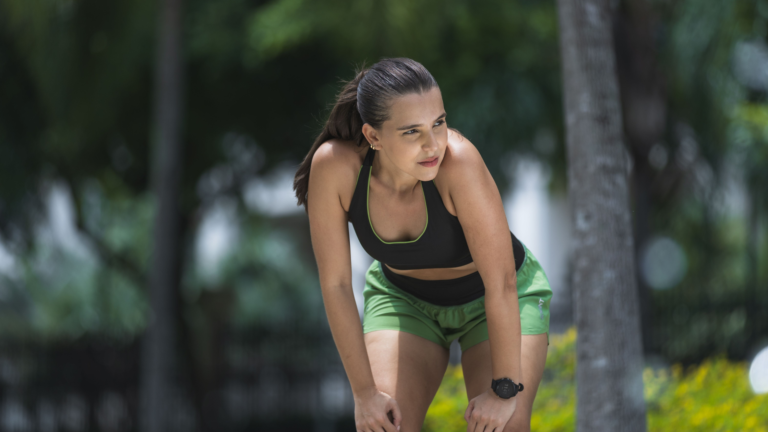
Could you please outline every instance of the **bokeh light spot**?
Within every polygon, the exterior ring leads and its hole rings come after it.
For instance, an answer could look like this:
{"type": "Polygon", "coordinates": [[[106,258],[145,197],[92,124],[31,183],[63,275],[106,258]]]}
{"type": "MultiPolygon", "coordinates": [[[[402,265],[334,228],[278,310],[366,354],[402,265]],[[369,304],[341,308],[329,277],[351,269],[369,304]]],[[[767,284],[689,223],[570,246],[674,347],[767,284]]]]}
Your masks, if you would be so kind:
{"type": "Polygon", "coordinates": [[[753,360],[750,367],[749,376],[750,383],[754,392],[757,394],[768,393],[768,347],[765,347],[759,352],[753,360]]]}
{"type": "Polygon", "coordinates": [[[670,238],[662,236],[657,236],[650,239],[646,244],[641,253],[640,270],[643,278],[647,285],[655,289],[668,289],[678,284],[685,276],[687,269],[687,259],[685,253],[678,243],[670,238]]]}

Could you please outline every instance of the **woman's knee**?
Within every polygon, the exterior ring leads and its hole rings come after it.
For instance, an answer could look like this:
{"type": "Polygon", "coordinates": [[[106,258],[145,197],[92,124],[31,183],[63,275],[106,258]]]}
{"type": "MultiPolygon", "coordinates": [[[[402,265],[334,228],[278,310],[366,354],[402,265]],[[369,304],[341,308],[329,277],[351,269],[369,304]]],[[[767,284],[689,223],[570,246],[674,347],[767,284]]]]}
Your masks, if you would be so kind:
{"type": "Polygon", "coordinates": [[[515,412],[503,429],[502,432],[530,432],[531,412],[523,407],[523,410],[518,406],[515,412]]]}
{"type": "Polygon", "coordinates": [[[395,399],[404,418],[400,432],[419,431],[426,415],[428,409],[442,381],[449,359],[449,351],[434,342],[410,333],[394,330],[377,330],[365,334],[365,340],[374,379],[378,390],[385,392],[395,399]]]}

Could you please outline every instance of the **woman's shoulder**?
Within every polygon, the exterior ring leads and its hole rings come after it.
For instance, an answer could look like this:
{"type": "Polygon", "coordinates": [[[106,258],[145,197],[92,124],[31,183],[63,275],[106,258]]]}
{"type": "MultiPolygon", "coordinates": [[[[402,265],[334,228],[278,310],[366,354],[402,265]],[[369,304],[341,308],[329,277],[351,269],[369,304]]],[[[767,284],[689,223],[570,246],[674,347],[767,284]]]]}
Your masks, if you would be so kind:
{"type": "MultiPolygon", "coordinates": [[[[337,191],[342,203],[349,203],[353,194],[358,175],[364,161],[367,146],[358,146],[352,141],[333,138],[320,145],[313,156],[311,171],[316,171],[319,175],[321,171],[326,185],[330,182],[337,191]]],[[[348,212],[348,204],[344,209],[348,212]]]]}
{"type": "Polygon", "coordinates": [[[433,182],[441,197],[446,210],[453,216],[457,216],[457,212],[453,201],[452,194],[453,189],[469,178],[468,174],[473,170],[483,170],[485,166],[480,153],[471,141],[459,132],[449,129],[448,134],[448,141],[443,161],[433,182]]]}
{"type": "Polygon", "coordinates": [[[366,148],[363,146],[358,146],[352,141],[332,138],[319,146],[313,157],[312,163],[313,167],[321,165],[325,168],[332,169],[342,169],[346,167],[359,169],[363,162],[366,148]]]}
{"type": "Polygon", "coordinates": [[[438,172],[438,177],[445,178],[448,182],[455,177],[460,177],[468,170],[479,169],[485,166],[482,156],[476,146],[466,137],[456,131],[448,129],[448,142],[443,161],[438,172]]]}

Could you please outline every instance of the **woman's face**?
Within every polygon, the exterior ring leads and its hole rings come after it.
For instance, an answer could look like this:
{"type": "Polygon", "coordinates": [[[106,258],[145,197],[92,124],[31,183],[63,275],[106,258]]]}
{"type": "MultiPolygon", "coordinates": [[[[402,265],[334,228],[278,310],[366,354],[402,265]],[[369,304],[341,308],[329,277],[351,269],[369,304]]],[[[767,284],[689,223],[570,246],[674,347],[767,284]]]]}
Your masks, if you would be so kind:
{"type": "Polygon", "coordinates": [[[366,123],[363,127],[363,132],[370,143],[374,145],[379,153],[377,156],[384,156],[396,167],[422,181],[428,181],[435,178],[443,158],[448,139],[445,109],[439,88],[436,87],[422,94],[409,94],[396,98],[390,108],[390,119],[383,123],[380,130],[376,130],[366,123]],[[427,161],[432,161],[436,156],[437,160],[432,163],[423,163],[427,161]]]}

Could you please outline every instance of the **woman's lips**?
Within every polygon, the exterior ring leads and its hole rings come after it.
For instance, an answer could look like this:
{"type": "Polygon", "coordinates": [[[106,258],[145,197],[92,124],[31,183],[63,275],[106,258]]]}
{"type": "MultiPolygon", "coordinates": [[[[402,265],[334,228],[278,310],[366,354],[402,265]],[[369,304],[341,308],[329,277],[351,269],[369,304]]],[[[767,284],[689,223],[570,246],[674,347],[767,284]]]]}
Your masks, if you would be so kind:
{"type": "Polygon", "coordinates": [[[419,162],[420,165],[427,167],[432,167],[436,165],[439,159],[439,158],[437,155],[433,160],[424,162],[419,162]]]}

